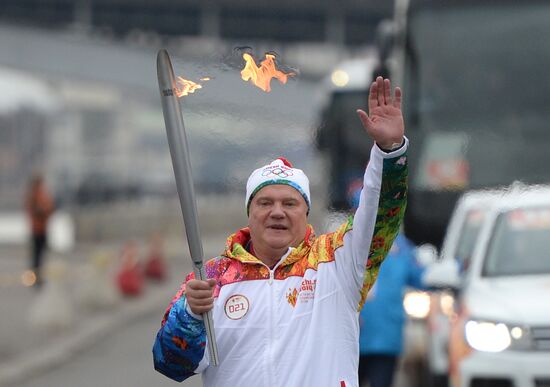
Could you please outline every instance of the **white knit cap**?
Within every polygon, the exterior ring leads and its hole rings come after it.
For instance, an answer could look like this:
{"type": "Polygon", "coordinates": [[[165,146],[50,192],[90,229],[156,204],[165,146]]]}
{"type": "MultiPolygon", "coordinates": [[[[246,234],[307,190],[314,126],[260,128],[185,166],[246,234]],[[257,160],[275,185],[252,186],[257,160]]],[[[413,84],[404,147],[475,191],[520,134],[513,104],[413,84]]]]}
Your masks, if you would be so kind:
{"type": "Polygon", "coordinates": [[[309,187],[309,179],[301,169],[293,168],[291,163],[283,157],[280,157],[269,164],[254,170],[248,179],[246,187],[246,198],[245,203],[248,215],[251,200],[260,189],[268,185],[279,184],[286,184],[296,189],[303,197],[308,207],[308,213],[311,206],[310,192],[309,187]]]}

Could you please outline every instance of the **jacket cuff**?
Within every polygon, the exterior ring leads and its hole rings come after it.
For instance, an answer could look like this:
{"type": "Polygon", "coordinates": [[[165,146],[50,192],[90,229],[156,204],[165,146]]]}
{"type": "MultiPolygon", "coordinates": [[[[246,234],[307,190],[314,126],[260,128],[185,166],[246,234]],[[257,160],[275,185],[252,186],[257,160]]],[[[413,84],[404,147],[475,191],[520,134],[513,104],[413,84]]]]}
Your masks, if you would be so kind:
{"type": "Polygon", "coordinates": [[[378,146],[379,145],[375,143],[375,151],[379,153],[383,158],[391,158],[398,157],[405,153],[407,149],[409,144],[409,140],[405,135],[401,146],[395,150],[391,151],[384,150],[378,146]]]}
{"type": "Polygon", "coordinates": [[[190,315],[194,319],[202,321],[203,319],[202,315],[193,313],[187,301],[187,299],[185,299],[185,309],[186,313],[190,315]]]}

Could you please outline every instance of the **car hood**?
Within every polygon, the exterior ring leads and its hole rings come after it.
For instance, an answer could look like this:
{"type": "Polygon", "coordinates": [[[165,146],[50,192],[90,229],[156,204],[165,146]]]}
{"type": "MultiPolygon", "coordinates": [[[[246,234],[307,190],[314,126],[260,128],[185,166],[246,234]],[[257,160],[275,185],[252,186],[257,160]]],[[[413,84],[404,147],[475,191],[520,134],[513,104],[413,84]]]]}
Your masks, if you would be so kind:
{"type": "Polygon", "coordinates": [[[548,303],[550,299],[550,275],[532,275],[530,276],[523,276],[490,278],[474,281],[464,290],[463,299],[471,317],[489,320],[521,324],[538,325],[550,325],[550,308],[548,303]]]}

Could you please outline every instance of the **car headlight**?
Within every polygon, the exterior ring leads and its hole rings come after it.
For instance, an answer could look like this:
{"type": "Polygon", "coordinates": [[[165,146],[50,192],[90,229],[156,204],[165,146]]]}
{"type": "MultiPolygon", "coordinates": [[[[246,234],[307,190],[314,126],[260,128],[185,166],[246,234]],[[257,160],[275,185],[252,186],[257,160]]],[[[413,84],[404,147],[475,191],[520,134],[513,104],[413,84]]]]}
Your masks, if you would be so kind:
{"type": "Polygon", "coordinates": [[[468,320],[465,325],[465,336],[468,343],[471,347],[479,351],[490,352],[500,352],[507,349],[524,350],[531,348],[531,343],[529,329],[524,327],[509,325],[503,323],[473,320],[468,320]]]}
{"type": "Polygon", "coordinates": [[[406,312],[409,317],[417,319],[422,319],[426,318],[430,310],[430,296],[428,293],[419,291],[410,291],[404,295],[403,305],[406,312]]]}

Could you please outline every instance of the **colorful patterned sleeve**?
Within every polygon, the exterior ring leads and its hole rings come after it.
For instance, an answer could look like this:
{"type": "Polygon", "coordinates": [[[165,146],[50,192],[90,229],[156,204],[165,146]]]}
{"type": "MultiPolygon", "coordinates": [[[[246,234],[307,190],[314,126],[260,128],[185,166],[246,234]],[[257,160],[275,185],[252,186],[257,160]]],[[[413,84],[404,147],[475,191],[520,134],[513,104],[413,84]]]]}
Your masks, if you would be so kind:
{"type": "Polygon", "coordinates": [[[374,229],[370,245],[366,269],[364,273],[363,282],[358,310],[362,308],[368,292],[372,287],[378,275],[380,265],[387,255],[399,231],[405,212],[407,200],[407,179],[408,175],[407,160],[407,155],[403,154],[393,158],[387,158],[383,160],[382,179],[378,207],[374,229]]]}
{"type": "Polygon", "coordinates": [[[185,286],[183,286],[166,312],[161,328],[157,334],[153,349],[154,366],[157,371],[172,379],[180,382],[195,374],[201,362],[205,356],[206,340],[206,333],[203,321],[192,316],[187,309],[185,296],[184,294],[185,286]]]}
{"type": "Polygon", "coordinates": [[[406,138],[403,147],[390,153],[385,153],[375,145],[371,150],[369,163],[365,171],[358,207],[354,215],[335,232],[319,238],[319,243],[312,247],[317,248],[316,255],[323,261],[335,260],[336,274],[339,278],[340,283],[353,309],[361,308],[369,290],[375,282],[380,264],[387,254],[399,230],[406,206],[407,184],[407,160],[406,151],[409,143],[406,138]]]}

